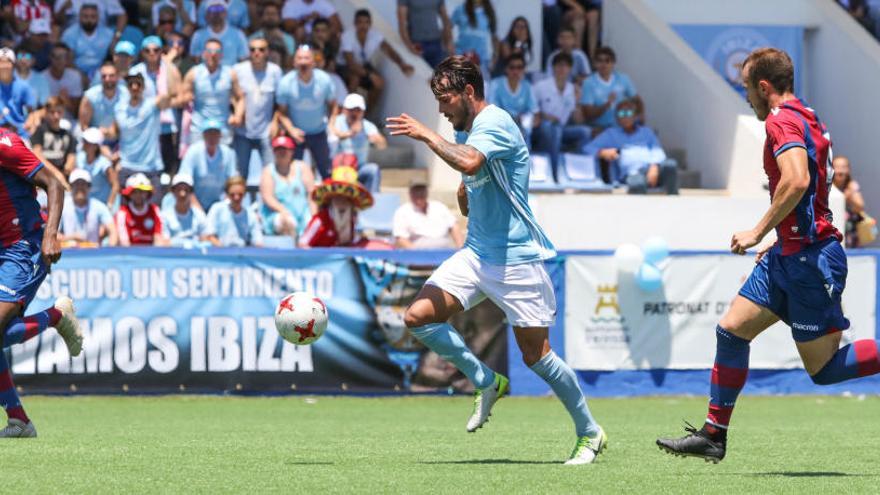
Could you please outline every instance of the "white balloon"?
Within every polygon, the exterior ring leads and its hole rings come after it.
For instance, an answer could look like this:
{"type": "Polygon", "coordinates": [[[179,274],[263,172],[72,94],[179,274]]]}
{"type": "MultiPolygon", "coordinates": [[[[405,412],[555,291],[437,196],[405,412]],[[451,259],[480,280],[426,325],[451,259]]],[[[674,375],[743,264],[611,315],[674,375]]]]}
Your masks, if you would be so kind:
{"type": "Polygon", "coordinates": [[[619,246],[614,253],[614,258],[619,272],[634,274],[637,273],[643,261],[644,257],[641,249],[636,244],[627,243],[619,246]]]}

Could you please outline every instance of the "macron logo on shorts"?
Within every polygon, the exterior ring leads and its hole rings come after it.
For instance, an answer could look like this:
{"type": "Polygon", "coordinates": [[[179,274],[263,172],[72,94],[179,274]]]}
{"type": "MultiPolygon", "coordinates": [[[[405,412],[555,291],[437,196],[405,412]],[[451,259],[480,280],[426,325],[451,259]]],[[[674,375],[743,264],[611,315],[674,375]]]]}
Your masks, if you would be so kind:
{"type": "Polygon", "coordinates": [[[0,284],[0,291],[4,292],[12,296],[17,296],[16,291],[4,285],[0,284]]]}
{"type": "Polygon", "coordinates": [[[809,324],[804,324],[793,322],[791,326],[797,330],[814,332],[820,330],[819,325],[809,324]]]}

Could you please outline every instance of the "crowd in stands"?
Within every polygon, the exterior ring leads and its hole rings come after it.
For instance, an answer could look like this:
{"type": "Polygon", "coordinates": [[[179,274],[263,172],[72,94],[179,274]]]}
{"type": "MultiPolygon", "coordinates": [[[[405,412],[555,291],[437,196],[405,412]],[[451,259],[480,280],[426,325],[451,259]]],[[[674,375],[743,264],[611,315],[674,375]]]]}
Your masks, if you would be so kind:
{"type": "MultiPolygon", "coordinates": [[[[385,61],[410,78],[416,71],[372,25],[372,11],[362,8],[350,19],[342,19],[331,0],[156,0],[0,0],[0,125],[21,135],[40,159],[62,170],[71,186],[60,231],[66,245],[261,246],[273,237],[286,236],[301,247],[370,245],[356,230],[358,212],[370,207],[381,183],[381,167],[369,161],[370,149],[387,147],[378,105],[387,87],[378,66],[385,61]]],[[[627,184],[634,193],[658,186],[674,192],[674,167],[669,167],[655,134],[642,125],[644,108],[632,82],[615,68],[615,52],[599,43],[599,0],[543,0],[544,39],[535,39],[527,18],[517,16],[509,26],[498,26],[494,0],[467,0],[449,13],[443,0],[397,0],[398,30],[404,47],[433,67],[449,53],[466,54],[483,68],[490,101],[511,113],[535,153],[549,156],[556,174],[566,152],[593,154],[607,183],[627,184]]],[[[463,238],[455,217],[443,204],[429,199],[427,184],[416,182],[409,189],[410,202],[394,214],[391,243],[402,248],[460,246],[463,238]]]]}
{"type": "Polygon", "coordinates": [[[880,0],[834,0],[852,16],[854,20],[864,27],[868,31],[877,39],[880,40],[880,0]]]}

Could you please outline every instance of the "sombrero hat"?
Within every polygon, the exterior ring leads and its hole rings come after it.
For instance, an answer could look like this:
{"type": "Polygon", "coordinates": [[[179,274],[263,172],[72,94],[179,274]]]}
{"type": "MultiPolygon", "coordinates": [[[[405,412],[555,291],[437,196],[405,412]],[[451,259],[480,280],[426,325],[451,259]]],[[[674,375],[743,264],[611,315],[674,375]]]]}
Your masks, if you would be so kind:
{"type": "Polygon", "coordinates": [[[346,197],[352,200],[356,209],[363,210],[372,206],[374,202],[372,195],[357,180],[357,173],[354,168],[347,166],[334,168],[330,178],[325,180],[314,189],[312,193],[312,198],[318,205],[323,207],[333,196],[341,196],[346,197]]]}

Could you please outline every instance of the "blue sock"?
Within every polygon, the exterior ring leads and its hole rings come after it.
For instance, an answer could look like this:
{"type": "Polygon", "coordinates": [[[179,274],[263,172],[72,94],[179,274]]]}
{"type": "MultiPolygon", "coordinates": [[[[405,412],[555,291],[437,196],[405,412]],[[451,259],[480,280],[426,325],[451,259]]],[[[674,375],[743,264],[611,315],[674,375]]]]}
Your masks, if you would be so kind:
{"type": "Polygon", "coordinates": [[[599,428],[592,416],[586,402],[586,399],[580,388],[574,371],[552,351],[530,367],[534,372],[550,385],[554,392],[566,408],[574,421],[577,437],[594,436],[599,433],[599,428]]]}
{"type": "Polygon", "coordinates": [[[856,341],[839,349],[836,353],[822,369],[810,378],[816,383],[820,385],[829,385],[851,379],[877,374],[880,370],[880,358],[878,358],[878,341],[867,339],[856,341]]]}
{"type": "Polygon", "coordinates": [[[495,372],[480,361],[466,345],[459,333],[447,323],[432,324],[410,329],[411,334],[444,359],[452,364],[459,370],[479,389],[487,388],[493,384],[495,379],[495,372]]]}

